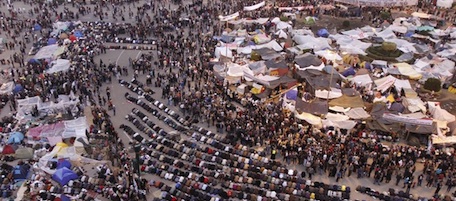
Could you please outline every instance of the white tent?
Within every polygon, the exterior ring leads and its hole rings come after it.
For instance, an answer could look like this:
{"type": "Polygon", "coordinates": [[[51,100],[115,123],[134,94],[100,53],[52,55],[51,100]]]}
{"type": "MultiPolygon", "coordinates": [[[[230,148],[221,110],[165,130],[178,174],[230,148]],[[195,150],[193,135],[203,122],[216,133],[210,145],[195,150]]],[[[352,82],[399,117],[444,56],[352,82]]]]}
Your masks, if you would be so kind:
{"type": "Polygon", "coordinates": [[[279,38],[287,39],[286,38],[288,37],[285,31],[281,30],[280,30],[275,33],[279,38]]]}
{"type": "Polygon", "coordinates": [[[370,115],[362,108],[352,108],[347,112],[344,114],[346,115],[352,119],[365,119],[370,117],[370,115]]]}
{"type": "Polygon", "coordinates": [[[330,91],[326,90],[315,90],[315,96],[319,98],[326,99],[333,99],[338,98],[342,96],[342,91],[339,89],[335,88],[331,88],[331,90],[330,91]]]}
{"type": "Polygon", "coordinates": [[[330,39],[324,38],[318,37],[320,38],[316,38],[312,36],[308,35],[295,35],[293,38],[293,39],[298,45],[297,47],[301,49],[302,50],[312,49],[316,51],[326,49],[331,49],[330,43],[330,39]]]}
{"type": "Polygon", "coordinates": [[[299,119],[304,120],[310,124],[311,124],[318,127],[319,125],[321,128],[321,118],[312,114],[304,112],[303,111],[300,115],[298,112],[295,112],[295,117],[299,119]]]}
{"type": "Polygon", "coordinates": [[[231,50],[229,47],[224,46],[222,47],[216,47],[215,52],[215,54],[214,52],[216,58],[220,58],[222,56],[230,58],[234,57],[233,56],[231,50]]]}
{"type": "Polygon", "coordinates": [[[51,68],[48,69],[47,68],[46,73],[51,74],[57,72],[63,71],[67,71],[70,67],[70,61],[66,59],[58,59],[56,60],[51,62],[51,68]]]}
{"type": "Polygon", "coordinates": [[[399,71],[401,75],[407,76],[411,79],[420,79],[422,76],[419,72],[415,70],[412,66],[406,63],[396,63],[392,65],[395,66],[399,71]]]}
{"type": "Polygon", "coordinates": [[[315,54],[322,57],[326,58],[328,60],[334,61],[338,61],[342,60],[342,57],[337,53],[332,51],[326,50],[319,50],[321,51],[316,51],[315,54]]]}
{"type": "Polygon", "coordinates": [[[291,26],[290,24],[286,22],[281,21],[276,24],[276,28],[280,30],[286,29],[290,29],[292,28],[292,24],[291,26]]]}
{"type": "Polygon", "coordinates": [[[397,38],[396,34],[390,29],[386,29],[380,32],[376,32],[376,34],[379,38],[380,37],[385,40],[388,39],[393,39],[397,38]]]}
{"type": "Polygon", "coordinates": [[[368,86],[373,83],[373,81],[369,74],[365,74],[361,75],[357,75],[351,78],[348,79],[351,81],[351,82],[356,84],[360,86],[368,86]]]}
{"type": "Polygon", "coordinates": [[[439,7],[446,8],[451,8],[454,2],[454,0],[437,0],[436,4],[438,8],[439,7]]]}
{"type": "Polygon", "coordinates": [[[374,32],[365,32],[362,30],[358,28],[356,29],[354,29],[342,32],[344,35],[348,36],[353,39],[363,39],[374,35],[374,32]]]}
{"type": "Polygon", "coordinates": [[[33,58],[36,59],[50,59],[57,55],[55,55],[55,53],[59,48],[58,44],[52,44],[54,45],[49,45],[41,48],[35,55],[33,58]]]}
{"type": "Polygon", "coordinates": [[[253,75],[253,72],[249,69],[247,65],[241,65],[243,66],[234,63],[230,63],[232,64],[229,64],[227,74],[229,76],[235,77],[239,77],[244,76],[244,72],[251,72],[253,75]]]}
{"type": "Polygon", "coordinates": [[[455,115],[452,114],[445,110],[440,107],[440,103],[436,102],[428,102],[429,111],[433,116],[434,119],[442,121],[451,122],[455,121],[456,119],[455,115]]]}

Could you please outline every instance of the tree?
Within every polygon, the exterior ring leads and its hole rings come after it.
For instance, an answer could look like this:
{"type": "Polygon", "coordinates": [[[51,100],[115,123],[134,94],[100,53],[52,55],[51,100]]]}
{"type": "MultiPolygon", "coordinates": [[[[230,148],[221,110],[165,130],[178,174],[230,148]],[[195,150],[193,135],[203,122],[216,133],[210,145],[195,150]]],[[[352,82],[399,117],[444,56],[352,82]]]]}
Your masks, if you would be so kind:
{"type": "Polygon", "coordinates": [[[425,87],[423,88],[430,91],[439,92],[441,90],[442,84],[441,86],[441,81],[439,79],[435,78],[430,78],[426,80],[423,87],[425,87]]]}
{"type": "Polygon", "coordinates": [[[350,26],[350,21],[346,20],[344,22],[343,20],[342,26],[345,28],[349,28],[350,26]]]}
{"type": "Polygon", "coordinates": [[[395,43],[391,42],[383,42],[382,45],[382,49],[389,52],[392,52],[397,50],[397,45],[395,43]]]}

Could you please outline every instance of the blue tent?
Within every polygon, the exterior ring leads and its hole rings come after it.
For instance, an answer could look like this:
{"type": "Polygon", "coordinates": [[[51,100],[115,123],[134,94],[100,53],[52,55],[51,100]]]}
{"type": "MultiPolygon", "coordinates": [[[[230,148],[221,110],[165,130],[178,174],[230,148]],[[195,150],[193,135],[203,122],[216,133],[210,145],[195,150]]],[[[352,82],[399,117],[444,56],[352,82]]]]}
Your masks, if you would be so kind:
{"type": "Polygon", "coordinates": [[[223,35],[222,34],[220,41],[225,42],[223,43],[228,43],[233,42],[235,38],[233,36],[223,35]]]}
{"type": "Polygon", "coordinates": [[[409,38],[413,36],[415,33],[414,31],[407,31],[404,35],[404,36],[409,38]]]}
{"type": "Polygon", "coordinates": [[[82,32],[78,30],[76,31],[75,31],[73,35],[78,38],[80,38],[84,36],[82,32]]]}
{"type": "Polygon", "coordinates": [[[290,100],[296,100],[298,92],[298,90],[291,90],[286,93],[286,98],[290,100]]]}
{"type": "Polygon", "coordinates": [[[40,64],[40,61],[36,59],[33,58],[28,61],[30,64],[40,64]]]}
{"type": "Polygon", "coordinates": [[[71,201],[71,199],[67,196],[63,194],[62,193],[60,197],[61,201],[71,201]]]}
{"type": "Polygon", "coordinates": [[[16,181],[24,180],[28,178],[27,177],[30,167],[26,165],[16,165],[13,169],[13,179],[16,181]]]}
{"type": "Polygon", "coordinates": [[[16,87],[14,87],[12,92],[15,93],[15,94],[20,92],[24,89],[22,85],[18,84],[16,85],[14,86],[16,87]]]}
{"type": "Polygon", "coordinates": [[[21,142],[24,138],[24,137],[23,133],[19,132],[15,132],[11,133],[8,139],[7,144],[17,144],[21,142]]]}
{"type": "Polygon", "coordinates": [[[60,159],[57,164],[57,169],[60,169],[65,167],[69,169],[72,167],[71,162],[67,160],[63,159],[60,159]]]}
{"type": "Polygon", "coordinates": [[[329,37],[330,34],[329,33],[327,29],[321,29],[317,31],[317,35],[320,37],[326,37],[324,38],[329,37]]]}
{"type": "Polygon", "coordinates": [[[49,38],[47,44],[48,45],[52,45],[57,43],[57,39],[53,38],[49,38]]]}
{"type": "Polygon", "coordinates": [[[33,30],[35,31],[39,31],[42,30],[42,27],[37,23],[33,26],[33,30]]]}
{"type": "Polygon", "coordinates": [[[73,180],[78,179],[78,175],[74,172],[68,168],[66,167],[62,167],[64,168],[57,169],[55,173],[52,175],[52,179],[59,183],[59,184],[63,186],[67,184],[69,181],[73,180]]]}
{"type": "Polygon", "coordinates": [[[353,67],[351,67],[347,69],[341,74],[346,77],[353,75],[357,74],[356,73],[353,67]]]}

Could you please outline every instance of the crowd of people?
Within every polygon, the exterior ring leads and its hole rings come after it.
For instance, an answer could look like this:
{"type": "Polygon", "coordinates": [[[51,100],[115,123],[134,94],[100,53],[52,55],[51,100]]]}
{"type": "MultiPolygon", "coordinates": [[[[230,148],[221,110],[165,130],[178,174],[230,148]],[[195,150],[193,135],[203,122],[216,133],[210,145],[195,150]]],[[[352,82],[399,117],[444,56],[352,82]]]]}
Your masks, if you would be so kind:
{"type": "MultiPolygon", "coordinates": [[[[169,192],[161,197],[171,200],[188,194],[195,198],[215,194],[225,199],[234,197],[253,200],[259,197],[277,198],[283,200],[291,200],[300,196],[325,200],[346,198],[350,191],[339,180],[346,177],[371,178],[374,185],[388,183],[404,188],[407,193],[420,186],[435,187],[435,195],[439,194],[443,186],[447,186],[446,192],[450,192],[456,183],[454,176],[453,153],[447,154],[437,149],[426,149],[400,145],[384,146],[373,131],[361,126],[350,132],[329,128],[321,130],[298,124],[296,118],[283,113],[281,104],[272,102],[264,103],[251,99],[239,100],[240,104],[227,93],[223,83],[215,78],[209,60],[217,42],[212,36],[220,35],[224,25],[215,20],[218,16],[233,13],[258,1],[210,1],[204,6],[200,0],[173,10],[166,6],[166,1],[151,4],[119,3],[93,6],[74,2],[66,7],[77,7],[77,11],[66,10],[62,14],[56,11],[57,5],[47,6],[40,4],[30,12],[34,20],[16,20],[18,12],[13,9],[8,13],[2,13],[1,28],[11,40],[6,47],[13,52],[18,51],[16,58],[7,59],[12,68],[2,73],[10,76],[18,84],[25,88],[9,97],[11,109],[16,110],[15,100],[38,95],[44,101],[57,101],[59,95],[76,94],[81,105],[92,106],[93,122],[88,134],[92,143],[100,143],[98,147],[88,151],[96,159],[110,160],[114,166],[122,166],[118,172],[102,166],[96,178],[104,180],[90,190],[113,200],[144,200],[151,186],[169,192]],[[199,130],[200,134],[186,132],[181,134],[212,146],[204,146],[184,139],[178,140],[163,136],[163,140],[143,145],[140,155],[141,171],[154,174],[165,180],[173,181],[178,184],[172,188],[157,180],[147,181],[138,177],[132,166],[134,159],[129,156],[127,146],[119,140],[109,113],[115,114],[115,110],[109,111],[103,108],[112,109],[111,98],[103,84],[110,83],[112,79],[128,76],[129,72],[136,78],[147,74],[147,86],[159,93],[169,107],[179,107],[184,116],[190,116],[202,122],[204,126],[216,128],[218,134],[202,139],[207,134],[199,130]],[[38,41],[39,36],[50,36],[53,22],[57,19],[75,20],[86,15],[96,15],[100,21],[110,17],[120,22],[134,18],[136,22],[128,26],[115,26],[97,23],[83,23],[85,38],[67,45],[67,50],[61,57],[73,61],[72,67],[68,71],[51,74],[43,73],[51,64],[44,60],[24,63],[25,49],[29,48],[27,40],[38,41]],[[132,59],[129,66],[119,66],[111,61],[96,62],[96,56],[107,53],[102,38],[114,38],[123,34],[144,40],[150,37],[155,39],[157,54],[143,54],[137,59],[132,59]],[[337,187],[317,182],[308,183],[316,174],[334,177],[337,187]],[[298,172],[286,168],[286,164],[298,164],[304,166],[304,171],[298,172]],[[43,27],[41,33],[29,28],[38,23],[43,27]],[[249,147],[264,147],[263,151],[255,151],[249,147]],[[418,163],[423,163],[424,169],[418,169],[418,163]],[[104,145],[108,148],[104,151],[98,150],[104,145]],[[215,189],[220,182],[223,189],[215,189]],[[227,167],[217,167],[217,162],[227,167]],[[106,137],[99,136],[100,130],[106,137]],[[230,145],[220,145],[219,141],[230,145]],[[329,195],[329,191],[337,193],[329,195]]],[[[251,12],[241,12],[241,17],[273,17],[281,15],[278,10],[272,8],[251,12]]],[[[29,188],[44,199],[49,199],[50,189],[46,192],[40,191],[49,188],[31,183],[29,188]]],[[[279,1],[277,6],[295,6],[294,1],[279,1]]],[[[33,180],[50,185],[50,179],[35,178],[33,180]]],[[[312,1],[309,5],[317,5],[326,1],[312,1]]],[[[81,173],[81,183],[88,183],[81,173]]],[[[451,18],[451,13],[441,15],[451,18]]]]}

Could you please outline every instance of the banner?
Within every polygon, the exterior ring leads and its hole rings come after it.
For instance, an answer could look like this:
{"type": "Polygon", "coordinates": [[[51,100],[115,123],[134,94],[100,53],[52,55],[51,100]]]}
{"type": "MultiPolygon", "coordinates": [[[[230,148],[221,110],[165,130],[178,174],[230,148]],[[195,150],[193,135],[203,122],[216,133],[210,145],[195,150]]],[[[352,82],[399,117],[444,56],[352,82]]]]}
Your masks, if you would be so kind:
{"type": "Polygon", "coordinates": [[[262,2],[251,6],[244,7],[244,11],[252,11],[262,7],[265,6],[265,1],[262,2]]]}
{"type": "Polygon", "coordinates": [[[239,16],[239,12],[238,12],[225,16],[220,15],[219,17],[220,21],[228,21],[233,20],[237,17],[239,16]]]}
{"type": "Polygon", "coordinates": [[[357,6],[378,7],[399,7],[410,6],[414,6],[418,4],[418,0],[334,0],[337,2],[354,5],[357,6]]]}
{"type": "Polygon", "coordinates": [[[296,10],[301,11],[307,9],[313,9],[313,6],[309,5],[311,6],[307,6],[291,7],[280,7],[278,8],[279,12],[285,11],[289,11],[296,10]]]}

